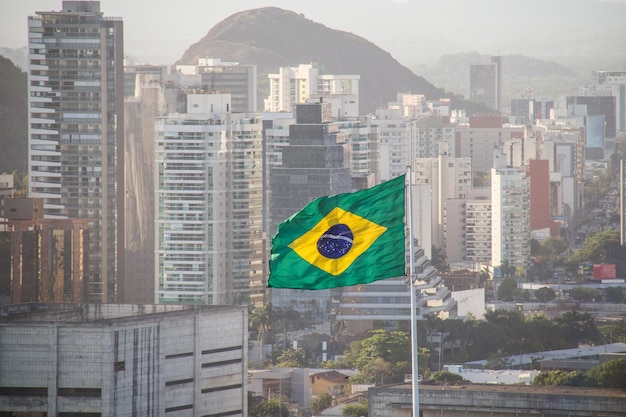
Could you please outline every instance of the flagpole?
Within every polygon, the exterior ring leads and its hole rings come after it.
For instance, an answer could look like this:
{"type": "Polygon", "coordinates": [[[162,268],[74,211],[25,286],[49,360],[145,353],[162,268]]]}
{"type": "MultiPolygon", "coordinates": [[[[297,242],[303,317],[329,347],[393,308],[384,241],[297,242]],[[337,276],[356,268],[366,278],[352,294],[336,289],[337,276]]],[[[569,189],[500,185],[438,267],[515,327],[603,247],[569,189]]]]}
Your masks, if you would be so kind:
{"type": "Polygon", "coordinates": [[[415,270],[413,224],[412,178],[412,171],[411,166],[407,166],[406,176],[408,179],[408,190],[407,194],[408,204],[407,222],[409,231],[409,279],[411,318],[411,329],[412,377],[413,417],[420,417],[419,410],[419,400],[418,377],[419,373],[418,362],[417,327],[417,317],[416,310],[417,306],[415,282],[415,270]]]}

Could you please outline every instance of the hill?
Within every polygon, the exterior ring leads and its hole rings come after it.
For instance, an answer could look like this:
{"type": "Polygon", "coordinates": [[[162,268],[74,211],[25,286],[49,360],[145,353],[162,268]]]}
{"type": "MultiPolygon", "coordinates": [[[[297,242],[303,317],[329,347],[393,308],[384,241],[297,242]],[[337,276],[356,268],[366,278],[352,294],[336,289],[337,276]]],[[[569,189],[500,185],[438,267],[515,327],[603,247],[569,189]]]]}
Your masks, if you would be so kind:
{"type": "MultiPolygon", "coordinates": [[[[360,110],[362,114],[373,113],[376,108],[396,100],[397,92],[410,92],[424,95],[429,99],[450,98],[450,94],[436,87],[401,64],[388,53],[365,39],[354,34],[332,29],[312,21],[297,13],[273,7],[243,11],[232,15],[216,25],[200,40],[187,49],[176,64],[196,64],[198,57],[214,57],[246,64],[256,64],[260,81],[269,73],[277,73],[279,67],[294,66],[305,63],[319,63],[324,74],[360,74],[360,110]]],[[[453,105],[460,105],[459,100],[453,99],[453,105]]]]}
{"type": "Polygon", "coordinates": [[[27,173],[27,154],[28,132],[27,109],[27,74],[18,67],[10,60],[0,55],[0,150],[0,173],[6,172],[10,173],[16,169],[22,178],[27,173]]]}
{"type": "MultiPolygon", "coordinates": [[[[555,97],[561,94],[575,94],[579,85],[590,82],[590,71],[573,70],[569,67],[553,61],[535,58],[522,55],[502,55],[503,89],[503,107],[509,107],[511,98],[517,98],[524,94],[528,88],[532,88],[536,97],[544,96],[555,97]]],[[[422,65],[415,69],[430,79],[433,84],[438,86],[445,85],[446,89],[460,95],[467,95],[469,90],[469,68],[471,64],[486,63],[490,61],[490,55],[482,55],[476,52],[443,55],[433,66],[422,65]]]]}

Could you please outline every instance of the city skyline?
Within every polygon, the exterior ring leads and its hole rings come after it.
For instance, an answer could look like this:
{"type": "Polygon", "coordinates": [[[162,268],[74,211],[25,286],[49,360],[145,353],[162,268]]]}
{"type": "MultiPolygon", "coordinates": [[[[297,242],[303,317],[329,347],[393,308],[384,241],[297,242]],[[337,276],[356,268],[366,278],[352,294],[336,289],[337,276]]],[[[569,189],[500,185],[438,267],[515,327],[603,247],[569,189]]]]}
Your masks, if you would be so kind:
{"type": "MultiPolygon", "coordinates": [[[[315,2],[280,0],[259,2],[251,0],[205,4],[195,0],[185,0],[176,3],[177,7],[171,8],[165,0],[152,1],[149,8],[142,2],[125,2],[121,0],[107,0],[102,2],[101,9],[107,16],[121,17],[125,23],[125,55],[141,62],[170,65],[180,58],[185,50],[206,35],[212,27],[237,12],[264,7],[277,7],[303,14],[307,18],[330,28],[352,33],[370,41],[389,52],[406,67],[436,60],[443,54],[474,51],[484,54],[527,54],[533,56],[572,55],[588,53],[594,49],[593,45],[606,45],[626,37],[626,27],[621,22],[621,16],[626,15],[626,0],[531,1],[519,13],[513,14],[504,3],[490,0],[469,3],[456,0],[446,0],[435,3],[418,0],[373,0],[332,3],[326,0],[315,2]],[[560,14],[564,19],[553,19],[560,14]]],[[[0,18],[0,47],[17,48],[26,46],[27,32],[26,18],[36,10],[46,11],[59,10],[58,0],[31,0],[27,2],[13,2],[4,6],[0,18]]]]}

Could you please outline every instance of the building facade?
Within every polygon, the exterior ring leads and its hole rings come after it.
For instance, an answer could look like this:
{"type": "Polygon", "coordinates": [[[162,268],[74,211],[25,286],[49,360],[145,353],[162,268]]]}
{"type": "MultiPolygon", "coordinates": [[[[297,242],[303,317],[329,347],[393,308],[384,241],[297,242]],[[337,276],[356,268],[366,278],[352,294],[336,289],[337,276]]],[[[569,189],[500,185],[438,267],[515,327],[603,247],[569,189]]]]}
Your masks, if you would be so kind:
{"type": "Polygon", "coordinates": [[[52,304],[30,303],[1,307],[0,332],[0,388],[0,412],[10,415],[87,416],[238,416],[247,416],[247,313],[245,307],[128,305],[114,304],[52,304]]]}
{"type": "Polygon", "coordinates": [[[415,172],[415,184],[430,184],[432,196],[432,205],[431,212],[432,216],[433,232],[432,244],[441,249],[446,248],[446,204],[449,199],[464,198],[472,185],[472,167],[470,158],[451,158],[446,155],[440,155],[434,158],[418,158],[414,160],[415,172]]]}
{"type": "Polygon", "coordinates": [[[233,114],[229,112],[230,95],[191,94],[187,96],[189,113],[159,117],[156,122],[155,169],[155,239],[156,303],[211,304],[243,304],[263,302],[265,272],[262,207],[263,191],[262,123],[258,117],[243,113],[233,114]]]}
{"type": "Polygon", "coordinates": [[[502,97],[502,76],[501,57],[497,56],[492,56],[489,63],[471,64],[469,70],[470,73],[469,78],[469,97],[471,101],[482,103],[492,110],[501,111],[502,109],[501,103],[502,97]]]}
{"type": "Polygon", "coordinates": [[[85,273],[88,262],[88,250],[89,238],[88,219],[43,219],[43,199],[21,198],[6,199],[6,230],[0,232],[0,304],[15,304],[27,302],[84,302],[87,298],[87,291],[85,273]]]}
{"type": "Polygon", "coordinates": [[[318,66],[313,64],[301,64],[297,67],[281,67],[278,74],[269,74],[269,95],[265,102],[264,109],[268,112],[290,112],[294,110],[296,104],[305,103],[308,99],[318,97],[328,98],[337,97],[346,97],[350,99],[346,102],[335,103],[341,107],[331,109],[333,114],[342,117],[355,117],[359,115],[359,75],[343,75],[321,74],[318,66]]]}
{"type": "Polygon", "coordinates": [[[28,84],[29,108],[29,178],[30,196],[44,198],[45,218],[85,218],[90,220],[89,263],[87,271],[88,300],[92,302],[116,302],[117,291],[123,291],[124,182],[123,157],[124,144],[123,81],[123,21],[119,18],[105,17],[100,10],[100,1],[63,1],[62,11],[40,12],[28,18],[29,51],[28,84]]]}
{"type": "Polygon", "coordinates": [[[528,178],[522,170],[515,168],[495,168],[491,170],[492,234],[492,266],[497,267],[508,262],[508,266],[516,269],[520,274],[524,274],[530,260],[530,183],[528,178]]]}
{"type": "Polygon", "coordinates": [[[235,62],[224,62],[217,58],[200,58],[197,65],[176,65],[176,71],[181,74],[192,75],[198,75],[200,79],[201,87],[204,91],[222,94],[231,94],[232,113],[252,113],[257,111],[257,78],[256,65],[246,65],[235,62]]]}

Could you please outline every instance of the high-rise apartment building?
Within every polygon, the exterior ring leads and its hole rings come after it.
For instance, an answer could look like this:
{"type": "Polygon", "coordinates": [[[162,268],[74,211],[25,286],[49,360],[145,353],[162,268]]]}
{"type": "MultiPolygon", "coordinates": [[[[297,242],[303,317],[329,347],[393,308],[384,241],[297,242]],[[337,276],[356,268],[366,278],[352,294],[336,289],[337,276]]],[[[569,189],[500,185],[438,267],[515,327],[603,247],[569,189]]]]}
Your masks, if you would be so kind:
{"type": "MultiPolygon", "coordinates": [[[[337,123],[333,122],[330,102],[315,102],[295,105],[295,122],[289,126],[289,134],[288,145],[282,146],[282,160],[280,166],[272,166],[270,170],[270,222],[269,235],[273,236],[276,232],[279,224],[300,210],[306,205],[318,197],[333,195],[352,191],[350,170],[349,145],[339,131],[337,123]]],[[[328,322],[328,304],[332,294],[339,294],[339,289],[312,291],[288,289],[271,290],[272,305],[284,308],[292,308],[298,311],[316,311],[323,322],[328,322]]]]}
{"type": "Polygon", "coordinates": [[[485,187],[483,188],[474,188],[469,191],[466,199],[465,220],[465,259],[474,263],[481,263],[488,264],[491,259],[491,240],[492,242],[491,227],[492,222],[491,213],[491,207],[490,188],[485,187]]]}
{"type": "Polygon", "coordinates": [[[505,142],[513,138],[521,138],[525,137],[526,131],[526,127],[522,125],[504,125],[501,116],[471,116],[469,124],[460,124],[456,126],[456,152],[453,154],[457,157],[470,157],[472,160],[472,167],[474,171],[488,173],[494,165],[494,149],[502,147],[505,142]]]}
{"type": "Polygon", "coordinates": [[[281,67],[278,74],[268,74],[270,86],[269,96],[265,101],[265,111],[270,112],[293,111],[296,104],[304,103],[311,98],[323,97],[327,101],[334,97],[343,97],[349,99],[336,104],[341,106],[332,110],[333,116],[346,117],[355,117],[359,115],[359,75],[343,75],[321,74],[317,65],[311,64],[302,64],[297,67],[281,67]]]}
{"type": "Polygon", "coordinates": [[[244,113],[230,113],[230,95],[202,94],[188,94],[187,99],[188,113],[159,117],[156,122],[155,209],[155,276],[156,303],[209,304],[258,304],[263,302],[265,273],[262,208],[263,192],[262,124],[260,118],[244,113]]]}
{"type": "Polygon", "coordinates": [[[620,172],[618,196],[619,200],[620,226],[620,241],[621,245],[626,245],[626,160],[621,158],[620,163],[620,172]]]}
{"type": "Polygon", "coordinates": [[[518,269],[521,273],[525,273],[530,257],[530,181],[523,170],[516,168],[493,168],[491,172],[492,232],[492,266],[497,267],[502,266],[506,261],[510,267],[518,269]]]}
{"type": "Polygon", "coordinates": [[[468,191],[472,186],[472,167],[470,158],[451,158],[446,155],[440,155],[435,158],[416,158],[415,163],[415,184],[429,184],[431,188],[431,208],[433,229],[432,244],[438,248],[444,249],[446,245],[446,234],[445,230],[446,218],[446,204],[449,199],[465,198],[468,191]]]}
{"type": "Polygon", "coordinates": [[[123,163],[123,21],[119,18],[105,17],[100,10],[100,1],[63,1],[61,11],[39,12],[28,18],[29,53],[28,82],[29,108],[29,158],[30,196],[44,198],[45,218],[85,218],[90,220],[89,261],[86,272],[88,302],[115,302],[118,291],[123,293],[123,204],[124,200],[123,163]]]}
{"type": "Polygon", "coordinates": [[[470,100],[487,105],[490,109],[498,111],[502,110],[501,102],[502,98],[502,76],[501,57],[497,56],[492,56],[489,64],[470,64],[470,76],[469,80],[470,90],[470,100]]]}
{"type": "Polygon", "coordinates": [[[232,102],[231,104],[233,113],[257,112],[256,65],[246,65],[235,62],[226,62],[216,58],[199,58],[197,65],[176,65],[176,69],[177,73],[187,75],[197,75],[203,90],[208,92],[222,94],[230,94],[232,102]]]}

